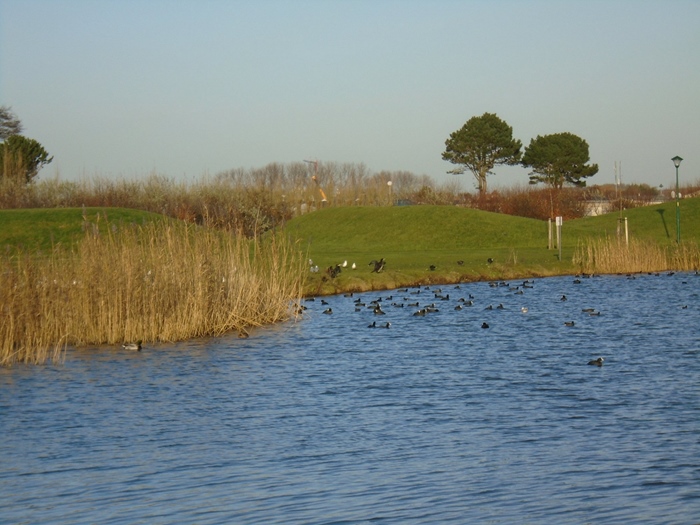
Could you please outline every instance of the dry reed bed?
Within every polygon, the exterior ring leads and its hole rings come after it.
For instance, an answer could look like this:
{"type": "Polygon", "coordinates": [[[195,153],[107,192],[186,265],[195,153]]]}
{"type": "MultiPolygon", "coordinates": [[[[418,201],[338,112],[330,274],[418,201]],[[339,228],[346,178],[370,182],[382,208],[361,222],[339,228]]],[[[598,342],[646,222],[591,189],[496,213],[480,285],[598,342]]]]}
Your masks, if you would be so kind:
{"type": "Polygon", "coordinates": [[[692,271],[700,268],[700,250],[696,243],[685,243],[669,245],[661,245],[654,242],[631,239],[628,245],[616,238],[606,238],[589,241],[577,247],[573,257],[573,263],[586,273],[599,273],[606,274],[625,273],[654,272],[671,270],[678,271],[692,271]]]}
{"type": "Polygon", "coordinates": [[[0,302],[2,310],[0,329],[0,365],[6,366],[17,362],[38,363],[59,359],[67,345],[114,344],[130,341],[173,341],[246,329],[287,319],[293,314],[292,303],[302,295],[305,261],[297,246],[279,235],[251,241],[240,236],[192,226],[152,224],[142,227],[127,227],[115,232],[95,234],[93,228],[74,251],[56,249],[48,258],[21,254],[0,260],[0,302]]]}

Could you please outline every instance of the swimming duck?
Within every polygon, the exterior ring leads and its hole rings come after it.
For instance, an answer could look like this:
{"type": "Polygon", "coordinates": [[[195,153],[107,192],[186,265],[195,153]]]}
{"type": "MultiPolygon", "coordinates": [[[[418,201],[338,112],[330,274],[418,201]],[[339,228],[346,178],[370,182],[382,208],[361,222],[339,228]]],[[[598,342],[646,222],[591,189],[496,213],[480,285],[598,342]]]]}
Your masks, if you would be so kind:
{"type": "Polygon", "coordinates": [[[324,309],[323,314],[331,314],[333,313],[332,308],[329,308],[325,310],[324,309]]]}
{"type": "Polygon", "coordinates": [[[563,324],[566,326],[571,327],[575,326],[575,322],[573,321],[567,321],[563,324]]]}
{"type": "Polygon", "coordinates": [[[485,321],[483,324],[482,322],[481,328],[484,329],[488,329],[489,327],[489,326],[485,321]]]}
{"type": "Polygon", "coordinates": [[[368,328],[376,328],[376,321],[374,321],[368,325],[368,328]]]}
{"type": "Polygon", "coordinates": [[[599,357],[598,359],[592,360],[588,362],[588,365],[592,365],[599,366],[599,367],[603,365],[604,359],[603,357],[599,357]]]}
{"type": "Polygon", "coordinates": [[[132,351],[140,351],[142,347],[142,340],[138,340],[137,342],[133,343],[124,343],[122,346],[124,349],[132,351]]]}

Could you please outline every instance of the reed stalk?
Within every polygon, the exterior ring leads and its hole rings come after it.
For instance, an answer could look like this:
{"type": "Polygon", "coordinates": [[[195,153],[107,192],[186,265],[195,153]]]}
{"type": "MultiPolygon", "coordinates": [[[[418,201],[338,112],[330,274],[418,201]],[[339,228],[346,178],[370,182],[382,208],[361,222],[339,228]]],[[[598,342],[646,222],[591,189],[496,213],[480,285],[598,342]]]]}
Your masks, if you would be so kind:
{"type": "Polygon", "coordinates": [[[603,273],[607,274],[624,273],[655,272],[672,270],[677,271],[688,271],[697,270],[700,266],[700,250],[696,243],[683,243],[679,245],[664,245],[649,241],[631,239],[628,245],[616,238],[604,238],[600,239],[592,239],[584,243],[580,243],[576,249],[573,258],[574,265],[580,267],[581,271],[587,273],[603,273]]]}
{"type": "Polygon", "coordinates": [[[21,253],[0,259],[0,300],[2,316],[0,327],[0,366],[21,362],[38,364],[62,358],[63,350],[70,345],[119,344],[125,341],[173,341],[234,331],[246,331],[251,328],[284,320],[294,315],[293,302],[301,297],[306,267],[298,247],[280,235],[271,233],[256,240],[248,240],[239,235],[194,226],[152,223],[141,227],[129,226],[117,229],[87,227],[85,237],[73,251],[57,248],[44,258],[21,253]]]}

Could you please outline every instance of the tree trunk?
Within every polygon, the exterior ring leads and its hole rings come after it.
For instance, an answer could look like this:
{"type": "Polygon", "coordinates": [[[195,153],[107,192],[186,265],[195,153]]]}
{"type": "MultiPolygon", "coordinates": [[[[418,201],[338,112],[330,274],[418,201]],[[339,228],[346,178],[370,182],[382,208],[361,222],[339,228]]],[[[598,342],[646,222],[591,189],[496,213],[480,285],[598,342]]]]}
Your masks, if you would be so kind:
{"type": "Polygon", "coordinates": [[[479,194],[484,196],[487,192],[487,179],[488,171],[483,169],[476,175],[477,177],[479,194]]]}

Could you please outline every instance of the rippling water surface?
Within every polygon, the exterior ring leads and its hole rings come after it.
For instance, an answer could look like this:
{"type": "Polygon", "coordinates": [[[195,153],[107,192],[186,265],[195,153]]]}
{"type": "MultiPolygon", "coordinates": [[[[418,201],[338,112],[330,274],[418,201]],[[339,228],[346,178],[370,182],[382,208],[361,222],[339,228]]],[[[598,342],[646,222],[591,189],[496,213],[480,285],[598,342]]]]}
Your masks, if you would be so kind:
{"type": "Polygon", "coordinates": [[[0,370],[0,523],[202,523],[270,524],[279,523],[349,524],[486,523],[700,523],[700,277],[689,274],[655,276],[587,278],[576,284],[573,277],[539,279],[524,289],[520,280],[496,287],[478,283],[340,296],[308,301],[304,320],[259,330],[248,339],[229,337],[147,347],[139,354],[106,347],[69,351],[65,364],[0,370]],[[416,300],[421,307],[434,302],[438,311],[416,318],[416,300]],[[368,304],[379,297],[384,315],[375,315],[368,304]],[[455,310],[460,300],[472,294],[474,305],[455,310]],[[606,358],[602,368],[586,364],[600,355],[606,358]],[[391,328],[367,328],[374,322],[391,328]]]}

